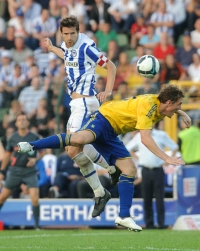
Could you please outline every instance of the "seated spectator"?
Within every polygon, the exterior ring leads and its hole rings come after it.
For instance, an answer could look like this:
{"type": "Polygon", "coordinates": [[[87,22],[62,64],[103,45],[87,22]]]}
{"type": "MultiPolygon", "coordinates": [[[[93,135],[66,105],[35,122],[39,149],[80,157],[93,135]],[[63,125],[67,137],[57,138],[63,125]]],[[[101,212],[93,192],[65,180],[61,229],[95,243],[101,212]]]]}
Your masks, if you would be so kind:
{"type": "Polygon", "coordinates": [[[72,16],[76,16],[79,21],[85,24],[88,24],[89,20],[87,19],[89,19],[86,11],[86,7],[84,5],[82,1],[70,0],[68,0],[67,3],[67,7],[69,11],[69,15],[72,16]]]}
{"type": "Polygon", "coordinates": [[[30,54],[27,56],[25,61],[20,64],[22,73],[23,74],[26,76],[27,80],[28,81],[29,81],[31,68],[34,64],[35,66],[35,60],[33,52],[32,54],[30,54]]]}
{"type": "Polygon", "coordinates": [[[94,32],[98,31],[100,22],[101,23],[106,23],[104,22],[111,24],[111,18],[109,12],[108,14],[108,9],[110,6],[110,4],[106,3],[102,0],[95,0],[93,4],[92,3],[91,8],[89,16],[89,23],[92,31],[94,32]]]}
{"type": "Polygon", "coordinates": [[[117,64],[118,63],[119,53],[120,52],[117,42],[114,40],[110,40],[112,41],[109,41],[108,45],[108,49],[107,58],[113,62],[117,64]]]}
{"type": "Polygon", "coordinates": [[[186,10],[187,14],[187,21],[186,19],[187,30],[191,32],[192,31],[194,30],[194,24],[198,16],[199,18],[200,14],[200,9],[199,11],[200,7],[199,2],[198,0],[187,0],[189,1],[184,1],[186,2],[185,5],[186,10]]]}
{"type": "Polygon", "coordinates": [[[186,76],[186,72],[185,71],[182,67],[178,62],[176,62],[174,55],[170,54],[168,54],[165,58],[163,68],[161,71],[160,76],[160,80],[161,84],[168,83],[171,81],[169,80],[185,80],[186,76]]]}
{"type": "Polygon", "coordinates": [[[78,181],[78,179],[82,179],[83,177],[78,167],[74,161],[68,156],[67,151],[65,151],[65,152],[59,155],[57,162],[57,171],[53,186],[49,189],[49,197],[52,198],[77,198],[76,185],[78,181]]]}
{"type": "Polygon", "coordinates": [[[31,86],[25,87],[21,92],[18,99],[21,105],[23,110],[27,115],[29,118],[30,119],[34,116],[37,109],[39,104],[39,100],[46,97],[47,94],[46,93],[41,87],[41,82],[39,77],[33,77],[31,82],[31,86]]]}
{"type": "Polygon", "coordinates": [[[159,91],[155,84],[153,84],[153,80],[148,78],[143,78],[143,80],[142,85],[137,88],[136,91],[136,95],[135,93],[136,97],[138,95],[151,94],[155,94],[159,92],[159,91]]]}
{"type": "Polygon", "coordinates": [[[200,49],[200,18],[198,18],[195,22],[194,24],[195,30],[191,31],[190,36],[191,34],[191,42],[192,44],[196,49],[200,49]]]}
{"type": "Polygon", "coordinates": [[[200,58],[199,54],[195,53],[192,56],[192,62],[189,66],[187,70],[188,75],[191,80],[196,82],[200,82],[200,58]]]}
{"type": "Polygon", "coordinates": [[[160,41],[160,37],[159,36],[155,34],[155,30],[154,26],[150,23],[148,24],[147,25],[147,34],[142,35],[139,41],[139,45],[143,46],[146,49],[153,49],[158,45],[160,41]]]}
{"type": "Polygon", "coordinates": [[[178,40],[180,35],[182,35],[185,29],[186,13],[185,7],[183,1],[172,0],[168,0],[167,2],[166,0],[166,5],[167,13],[171,13],[173,15],[174,19],[173,34],[174,44],[177,44],[178,40]]]}
{"type": "Polygon", "coordinates": [[[120,83],[117,90],[114,94],[113,96],[113,100],[121,100],[129,97],[130,96],[130,92],[128,87],[128,83],[124,81],[120,83]]]}
{"type": "Polygon", "coordinates": [[[146,23],[149,23],[151,17],[154,12],[156,12],[157,8],[157,0],[141,0],[139,6],[138,5],[139,10],[138,11],[142,12],[144,18],[146,23]]]}
{"type": "Polygon", "coordinates": [[[40,194],[40,198],[48,198],[49,191],[50,187],[54,184],[55,179],[57,170],[57,157],[53,154],[52,153],[52,149],[46,149],[44,153],[44,156],[38,161],[37,161],[36,165],[38,172],[38,182],[40,194]]]}
{"type": "Polygon", "coordinates": [[[162,32],[160,36],[160,42],[154,49],[154,56],[158,59],[161,64],[162,64],[165,58],[168,54],[170,54],[174,55],[175,53],[175,48],[174,46],[170,44],[170,38],[166,32],[162,32]]]}
{"type": "Polygon", "coordinates": [[[27,35],[27,34],[24,27],[24,14],[21,9],[18,9],[16,12],[16,16],[12,18],[8,21],[8,26],[10,26],[14,27],[15,30],[13,35],[16,37],[19,36],[26,37],[27,35]]]}
{"type": "Polygon", "coordinates": [[[121,31],[127,33],[130,31],[131,26],[134,22],[134,12],[135,14],[137,10],[137,6],[135,2],[131,0],[120,0],[118,1],[114,1],[108,9],[108,11],[111,16],[112,29],[113,29],[117,32],[121,31]]]}
{"type": "Polygon", "coordinates": [[[31,54],[32,56],[32,50],[30,48],[26,47],[25,43],[24,42],[24,38],[22,37],[15,37],[15,38],[14,42],[15,46],[12,50],[11,48],[11,53],[12,57],[15,62],[15,63],[19,64],[24,62],[26,60],[27,56],[31,54]]]}
{"type": "Polygon", "coordinates": [[[14,47],[14,38],[15,28],[12,26],[8,26],[6,32],[6,36],[4,37],[0,37],[0,49],[10,50],[11,49],[14,47]]]}
{"type": "Polygon", "coordinates": [[[55,37],[57,29],[57,24],[55,18],[51,17],[50,18],[49,11],[46,9],[42,9],[41,15],[40,16],[33,19],[32,26],[32,48],[36,49],[39,45],[39,41],[47,37],[51,39],[54,44],[55,42],[55,37]]]}
{"type": "Polygon", "coordinates": [[[190,34],[187,30],[184,34],[183,39],[183,46],[177,48],[176,51],[175,57],[177,61],[178,62],[179,62],[184,69],[187,70],[188,66],[192,63],[192,58],[193,54],[197,52],[197,50],[196,48],[192,46],[190,34]]]}
{"type": "Polygon", "coordinates": [[[48,52],[48,68],[47,66],[45,70],[45,74],[50,80],[51,82],[55,76],[56,77],[59,73],[58,57],[54,53],[50,52],[49,54],[48,52]]]}
{"type": "Polygon", "coordinates": [[[4,36],[6,29],[6,25],[5,21],[1,16],[0,18],[0,37],[4,37],[4,36]]]}
{"type": "Polygon", "coordinates": [[[173,35],[174,18],[172,14],[167,12],[166,9],[166,4],[164,1],[160,1],[158,2],[157,11],[153,13],[150,19],[150,23],[151,23],[156,27],[155,31],[155,35],[156,34],[160,36],[161,34],[161,32],[166,32],[169,36],[173,36],[173,35]]]}
{"type": "Polygon", "coordinates": [[[117,41],[117,33],[113,30],[111,30],[111,27],[109,23],[102,23],[99,25],[99,29],[95,34],[96,38],[97,36],[98,42],[98,48],[102,51],[106,53],[108,52],[108,45],[111,40],[117,41]]]}
{"type": "Polygon", "coordinates": [[[61,16],[61,9],[59,5],[58,6],[58,1],[56,0],[49,0],[48,9],[49,9],[49,13],[51,17],[55,18],[56,22],[58,22],[60,20],[61,16]]]}
{"type": "Polygon", "coordinates": [[[133,65],[133,67],[135,70],[136,72],[137,70],[136,64],[140,57],[143,57],[141,56],[145,55],[145,50],[143,46],[139,45],[138,45],[136,49],[136,54],[131,60],[131,65],[133,65]]]}

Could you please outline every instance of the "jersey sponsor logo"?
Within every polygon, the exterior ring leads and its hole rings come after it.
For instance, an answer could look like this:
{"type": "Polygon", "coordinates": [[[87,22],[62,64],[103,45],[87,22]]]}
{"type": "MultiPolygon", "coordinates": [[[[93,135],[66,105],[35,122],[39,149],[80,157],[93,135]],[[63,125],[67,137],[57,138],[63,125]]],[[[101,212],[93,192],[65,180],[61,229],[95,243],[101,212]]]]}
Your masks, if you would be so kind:
{"type": "Polygon", "coordinates": [[[154,104],[149,111],[146,116],[149,118],[151,118],[154,112],[157,108],[157,104],[154,104]]]}
{"type": "Polygon", "coordinates": [[[78,67],[79,66],[78,62],[66,62],[66,66],[69,67],[78,67]]]}

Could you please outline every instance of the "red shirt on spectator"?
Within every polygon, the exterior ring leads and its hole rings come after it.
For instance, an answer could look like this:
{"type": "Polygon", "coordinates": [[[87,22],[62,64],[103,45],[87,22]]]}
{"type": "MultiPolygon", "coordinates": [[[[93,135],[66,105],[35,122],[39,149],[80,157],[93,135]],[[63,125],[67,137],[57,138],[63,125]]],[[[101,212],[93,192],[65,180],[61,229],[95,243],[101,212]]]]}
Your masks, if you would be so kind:
{"type": "Polygon", "coordinates": [[[147,34],[147,27],[144,25],[140,26],[136,23],[134,23],[133,25],[132,23],[131,30],[131,34],[134,34],[139,32],[143,35],[147,34]]]}
{"type": "Polygon", "coordinates": [[[155,47],[154,52],[154,56],[159,60],[164,60],[167,55],[170,54],[174,55],[175,53],[175,47],[171,45],[168,45],[166,50],[163,50],[161,46],[162,45],[159,45],[155,47]]]}

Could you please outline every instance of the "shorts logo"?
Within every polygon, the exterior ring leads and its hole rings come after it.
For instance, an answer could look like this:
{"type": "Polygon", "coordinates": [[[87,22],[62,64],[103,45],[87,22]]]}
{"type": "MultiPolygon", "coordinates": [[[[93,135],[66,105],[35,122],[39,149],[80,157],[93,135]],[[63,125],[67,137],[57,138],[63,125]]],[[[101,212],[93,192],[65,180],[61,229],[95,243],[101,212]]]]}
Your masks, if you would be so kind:
{"type": "Polygon", "coordinates": [[[71,56],[74,57],[78,56],[77,55],[77,54],[76,50],[72,50],[71,52],[71,56]]]}
{"type": "Polygon", "coordinates": [[[95,124],[94,126],[92,123],[91,128],[95,128],[95,124]]]}
{"type": "Polygon", "coordinates": [[[78,67],[79,66],[78,62],[66,62],[66,66],[69,67],[78,67]]]}
{"type": "Polygon", "coordinates": [[[149,118],[151,118],[154,112],[157,108],[157,104],[154,104],[149,111],[146,116],[149,118]]]}

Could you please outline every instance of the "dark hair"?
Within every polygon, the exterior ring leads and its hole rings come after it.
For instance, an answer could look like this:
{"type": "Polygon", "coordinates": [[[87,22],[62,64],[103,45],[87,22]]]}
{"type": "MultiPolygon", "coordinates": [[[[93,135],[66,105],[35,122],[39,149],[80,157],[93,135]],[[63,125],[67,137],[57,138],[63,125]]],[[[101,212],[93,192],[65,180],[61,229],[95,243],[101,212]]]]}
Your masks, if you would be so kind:
{"type": "Polygon", "coordinates": [[[25,112],[21,112],[16,115],[16,120],[17,120],[19,116],[25,116],[28,121],[29,121],[29,120],[26,113],[25,112]]]}
{"type": "Polygon", "coordinates": [[[60,31],[62,32],[63,27],[72,28],[70,27],[75,27],[77,32],[79,32],[79,23],[78,19],[74,16],[69,16],[69,17],[62,19],[60,23],[60,31]]]}
{"type": "Polygon", "coordinates": [[[158,100],[162,103],[166,103],[169,100],[173,102],[174,103],[178,101],[179,99],[184,97],[184,94],[182,90],[180,90],[178,86],[169,84],[170,85],[165,86],[160,92],[158,96],[158,100]]]}

